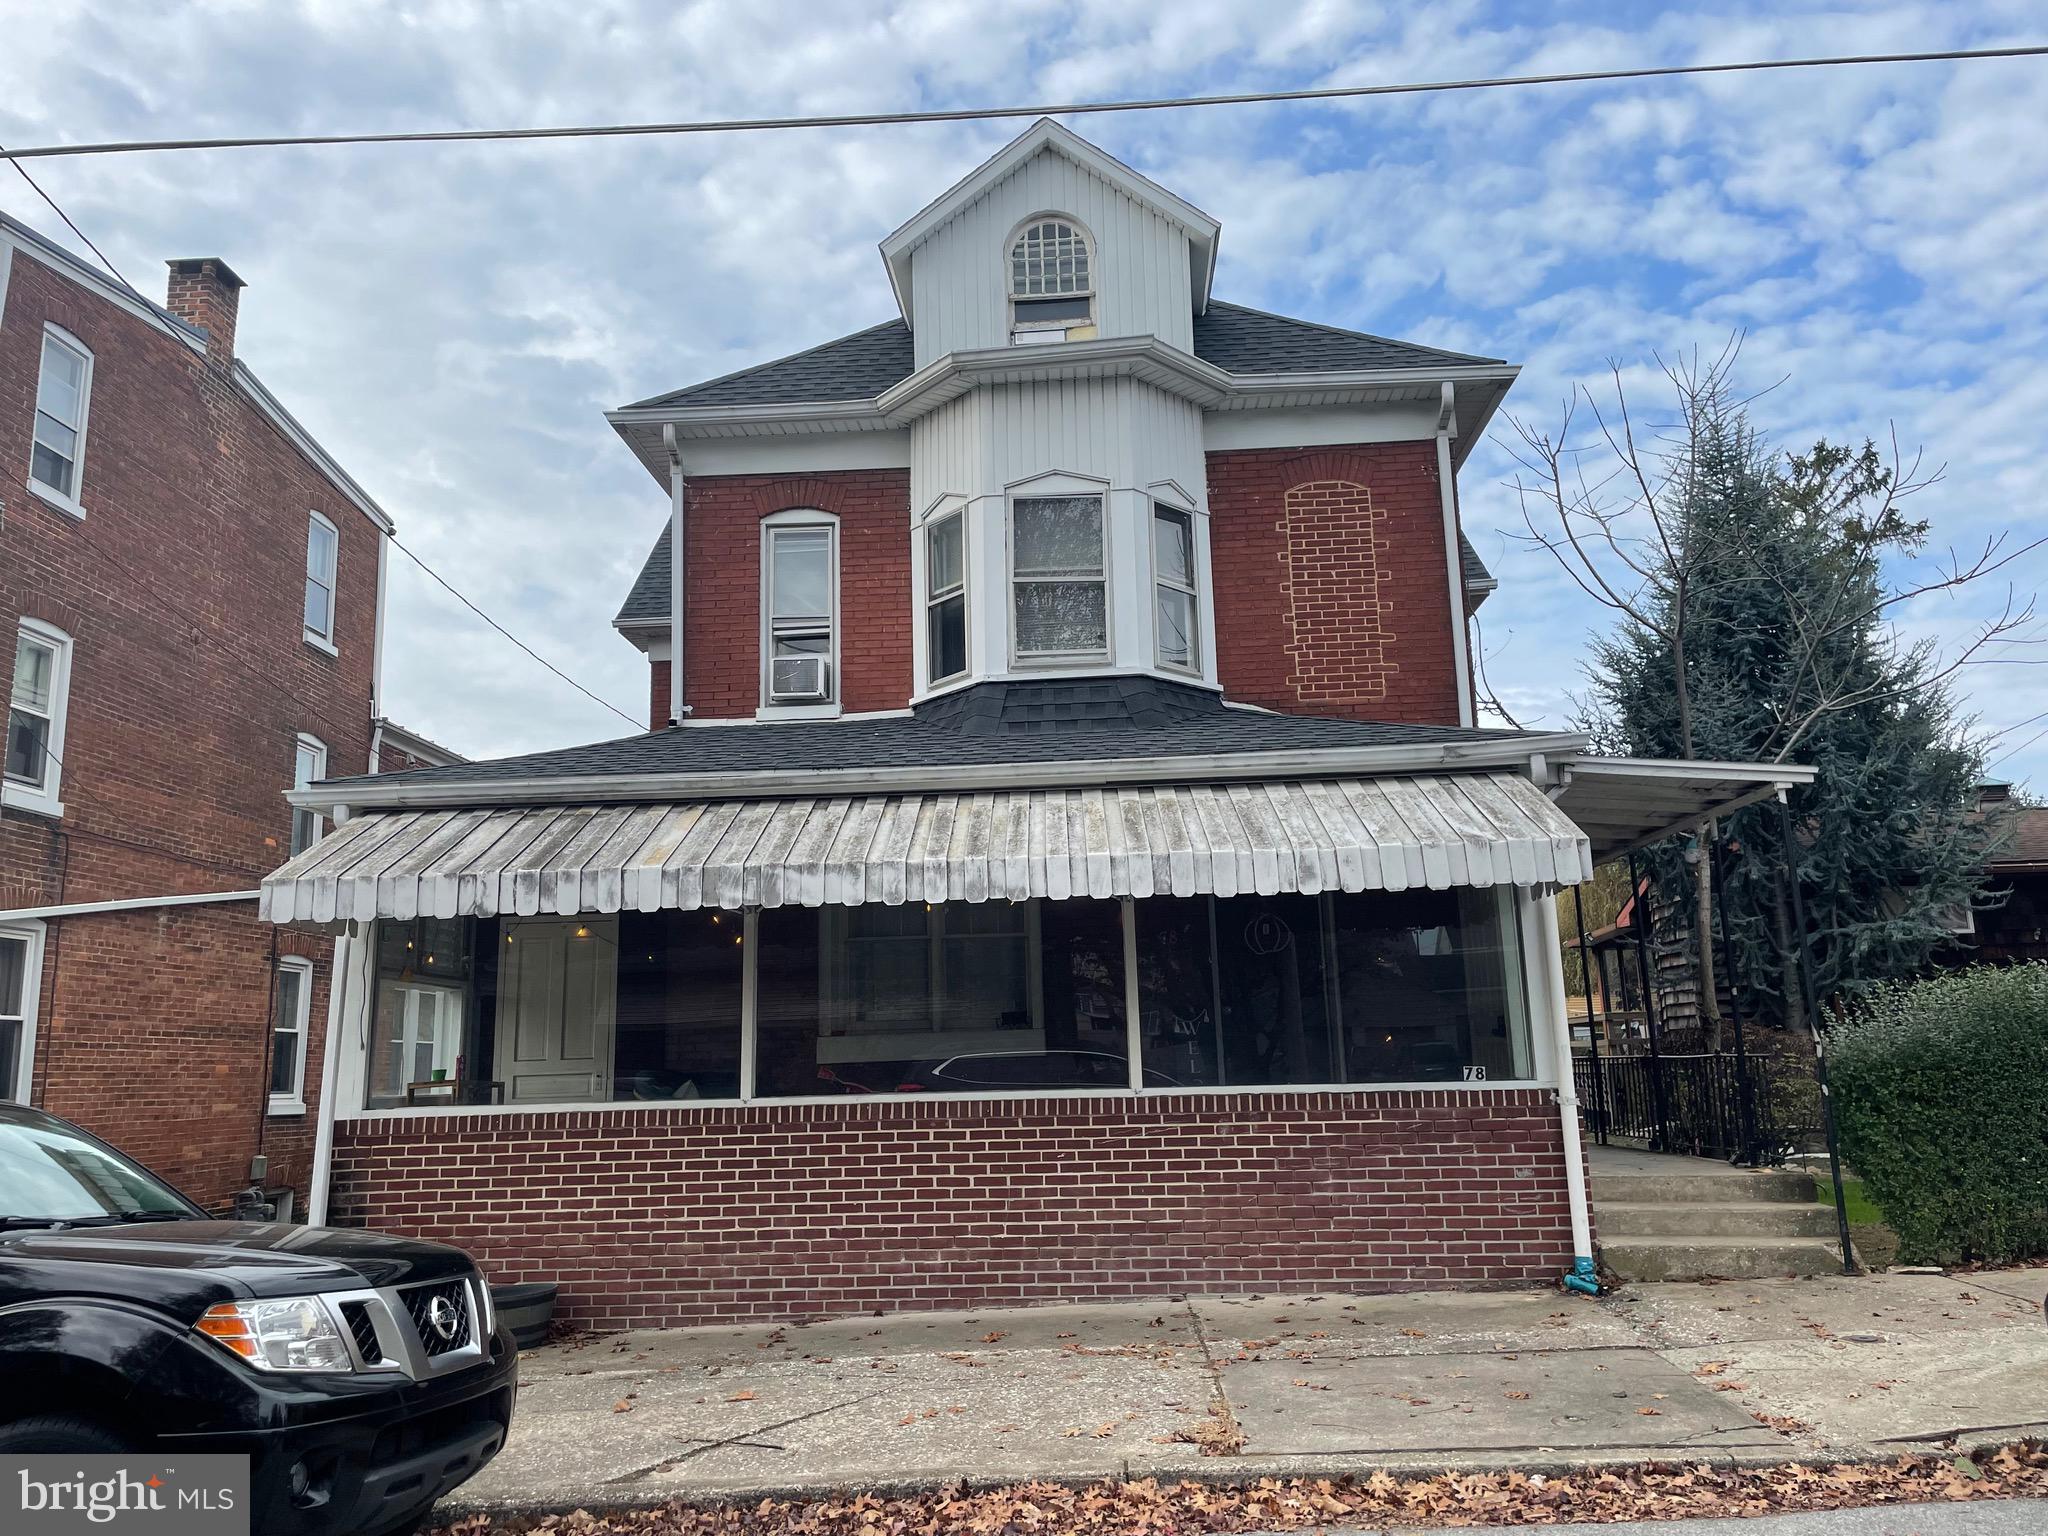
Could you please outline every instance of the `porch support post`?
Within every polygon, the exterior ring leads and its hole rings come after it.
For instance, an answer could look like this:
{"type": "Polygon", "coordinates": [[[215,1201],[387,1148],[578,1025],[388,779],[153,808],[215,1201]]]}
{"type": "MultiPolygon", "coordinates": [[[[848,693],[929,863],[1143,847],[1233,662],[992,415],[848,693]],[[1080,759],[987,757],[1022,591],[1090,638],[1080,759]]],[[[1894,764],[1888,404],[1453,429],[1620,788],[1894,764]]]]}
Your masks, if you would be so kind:
{"type": "Polygon", "coordinates": [[[1568,1289],[1593,1296],[1600,1292],[1595,1268],[1566,991],[1562,966],[1561,941],[1554,894],[1533,899],[1538,930],[1535,940],[1544,957],[1542,969],[1557,1086],[1573,1253],[1572,1265],[1562,1282],[1568,1289]]]}
{"type": "Polygon", "coordinates": [[[741,915],[742,966],[740,1096],[742,1102],[751,1102],[756,1096],[756,1078],[758,1059],[758,1008],[759,908],[745,908],[741,915]]]}
{"type": "Polygon", "coordinates": [[[1633,935],[1637,954],[1641,992],[1649,1048],[1653,1122],[1652,1150],[1669,1151],[1667,1112],[1655,987],[1656,981],[1650,957],[1650,932],[1653,921],[1649,893],[1643,890],[1635,854],[1627,855],[1633,935]]]}
{"type": "Polygon", "coordinates": [[[1732,935],[1726,896],[1726,871],[1721,839],[1716,834],[1708,839],[1713,900],[1720,929],[1720,973],[1728,981],[1729,1013],[1735,1036],[1735,1068],[1737,1084],[1738,1160],[1760,1167],[1763,1156],[1758,1133],[1754,1086],[1750,1075],[1741,1010],[1738,999],[1736,974],[1733,964],[1732,935]]]}
{"type": "Polygon", "coordinates": [[[1596,1142],[1601,1145],[1607,1145],[1606,1087],[1600,1045],[1600,1034],[1605,1026],[1604,1015],[1597,1028],[1593,1020],[1593,955],[1587,943],[1583,909],[1582,888],[1573,887],[1575,918],[1586,1000],[1594,1103],[1591,1108],[1594,1121],[1596,1142]]]}
{"type": "MultiPolygon", "coordinates": [[[[352,1042],[359,1046],[349,1010],[352,972],[356,969],[356,953],[359,946],[374,956],[373,930],[360,938],[349,930],[337,935],[330,963],[328,1019],[323,1042],[323,1055],[312,1164],[308,1181],[307,1224],[318,1227],[326,1224],[331,1190],[331,1167],[342,1059],[352,1042]]],[[[357,1007],[365,1001],[358,996],[357,1007]]]]}
{"type": "Polygon", "coordinates": [[[1782,874],[1789,889],[1793,923],[1799,943],[1802,998],[1816,1054],[1816,1074],[1829,1159],[1844,1275],[1858,1274],[1849,1233],[1837,1130],[1827,1074],[1826,1045],[1820,1028],[1818,991],[1814,974],[1811,938],[1806,922],[1795,849],[1794,826],[1785,789],[1781,787],[1777,795],[1782,845],[1782,874]]]}
{"type": "Polygon", "coordinates": [[[1128,1084],[1134,1093],[1143,1089],[1142,1028],[1140,1013],[1140,988],[1137,959],[1137,936],[1134,898],[1122,897],[1120,903],[1123,949],[1128,1084]]]}

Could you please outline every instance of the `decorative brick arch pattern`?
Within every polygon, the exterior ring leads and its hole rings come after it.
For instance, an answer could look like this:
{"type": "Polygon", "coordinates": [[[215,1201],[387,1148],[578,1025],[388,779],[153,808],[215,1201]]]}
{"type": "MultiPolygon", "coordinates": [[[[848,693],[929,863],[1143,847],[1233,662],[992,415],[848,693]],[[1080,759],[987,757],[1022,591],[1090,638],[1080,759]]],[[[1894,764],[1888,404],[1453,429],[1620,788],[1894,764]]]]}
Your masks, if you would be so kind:
{"type": "MultiPolygon", "coordinates": [[[[749,718],[760,703],[760,522],[777,511],[809,507],[838,516],[840,532],[840,696],[846,711],[897,709],[908,704],[912,680],[908,471],[868,470],[808,474],[704,477],[689,481],[687,507],[686,699],[694,718],[749,718]]],[[[650,724],[657,728],[667,721],[669,664],[655,661],[650,668],[650,724]]]]}
{"type": "Polygon", "coordinates": [[[1229,699],[1289,712],[1410,723],[1456,725],[1459,716],[1453,616],[1446,565],[1442,506],[1433,441],[1216,451],[1206,455],[1219,676],[1229,699]]]}
{"type": "Polygon", "coordinates": [[[1287,684],[1304,708],[1382,704],[1398,663],[1389,656],[1386,606],[1380,597],[1387,541],[1375,532],[1379,521],[1369,489],[1349,480],[1310,480],[1289,487],[1283,499],[1283,512],[1276,529],[1281,539],[1289,638],[1286,649],[1293,664],[1287,684]],[[1344,636],[1341,647],[1330,644],[1336,635],[1344,636]]]}

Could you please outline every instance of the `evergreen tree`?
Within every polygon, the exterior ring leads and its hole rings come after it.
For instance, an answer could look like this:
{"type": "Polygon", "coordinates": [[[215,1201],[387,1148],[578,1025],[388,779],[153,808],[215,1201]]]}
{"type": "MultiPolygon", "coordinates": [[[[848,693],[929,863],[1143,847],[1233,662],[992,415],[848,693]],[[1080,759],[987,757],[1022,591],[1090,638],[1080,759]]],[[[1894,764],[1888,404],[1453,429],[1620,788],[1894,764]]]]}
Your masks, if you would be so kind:
{"type": "MultiPolygon", "coordinates": [[[[2014,557],[1995,540],[1968,570],[1958,566],[1922,588],[1888,584],[1885,557],[1918,553],[1928,528],[1904,516],[1899,500],[1921,485],[1888,465],[1871,443],[1855,450],[1822,441],[1803,456],[1772,452],[1726,385],[1732,351],[1706,370],[1672,371],[1680,419],[1648,469],[1636,451],[1624,397],[1619,429],[1600,424],[1638,491],[1619,509],[1568,489],[1564,445],[1523,432],[1553,480],[1543,493],[1564,534],[1532,533],[1621,618],[1595,648],[1584,725],[1603,750],[1634,756],[1812,763],[1817,782],[1792,793],[1795,868],[1811,933],[1818,996],[1837,997],[1922,968],[1981,890],[1983,856],[1999,830],[1978,813],[1975,794],[1983,753],[1957,715],[1948,679],[2031,621],[2010,605],[1953,658],[1896,638],[1890,610],[1918,593],[1972,582],[2014,557]],[[1633,583],[1614,580],[1616,562],[1633,583]]],[[[1738,811],[1720,831],[1732,844],[1722,902],[1744,1015],[1798,1018],[1798,976],[1778,809],[1770,802],[1738,811]]],[[[1663,901],[1695,918],[1693,949],[1702,974],[1703,1011],[1718,1038],[1710,991],[1719,942],[1704,860],[1666,843],[1646,856],[1663,901]]]]}

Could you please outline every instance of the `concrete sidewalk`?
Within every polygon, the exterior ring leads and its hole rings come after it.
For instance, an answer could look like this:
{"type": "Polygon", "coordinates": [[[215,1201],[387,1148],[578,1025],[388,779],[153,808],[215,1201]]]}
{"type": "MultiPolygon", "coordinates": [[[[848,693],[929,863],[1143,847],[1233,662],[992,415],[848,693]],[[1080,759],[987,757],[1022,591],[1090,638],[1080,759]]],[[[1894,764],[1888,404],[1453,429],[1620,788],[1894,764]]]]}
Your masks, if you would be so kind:
{"type": "Polygon", "coordinates": [[[1209,1479],[1504,1466],[1528,1470],[1684,1458],[1752,1462],[1864,1457],[2012,1439],[2048,1429],[2048,1268],[1955,1277],[1907,1275],[1640,1286],[1596,1302],[1549,1291],[1208,1299],[1137,1305],[894,1315],[796,1326],[693,1329],[603,1336],[529,1353],[511,1442],[493,1465],[455,1495],[447,1509],[620,1505],[844,1488],[903,1489],[949,1482],[1193,1475],[1209,1479]],[[1200,1442],[1236,1429],[1245,1441],[1237,1455],[1203,1455],[1200,1442]]]}

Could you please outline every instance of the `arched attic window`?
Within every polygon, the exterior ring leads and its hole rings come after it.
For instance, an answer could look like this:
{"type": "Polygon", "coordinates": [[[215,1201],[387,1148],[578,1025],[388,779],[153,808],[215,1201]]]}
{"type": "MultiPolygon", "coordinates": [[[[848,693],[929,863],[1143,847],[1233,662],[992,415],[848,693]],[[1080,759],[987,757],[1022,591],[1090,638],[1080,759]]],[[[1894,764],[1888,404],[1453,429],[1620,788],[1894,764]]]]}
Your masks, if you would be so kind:
{"type": "Polygon", "coordinates": [[[1092,245],[1082,227],[1061,215],[1043,215],[1028,221],[1017,233],[1011,247],[1009,285],[1012,316],[1011,335],[1014,344],[1035,344],[1092,338],[1095,333],[1092,245]]]}

